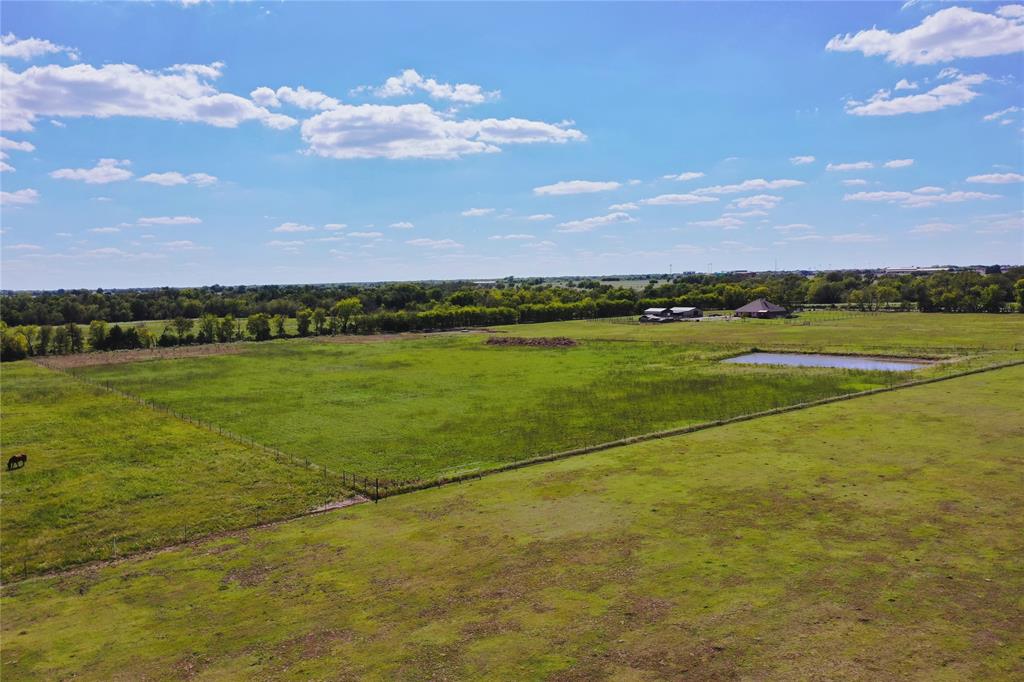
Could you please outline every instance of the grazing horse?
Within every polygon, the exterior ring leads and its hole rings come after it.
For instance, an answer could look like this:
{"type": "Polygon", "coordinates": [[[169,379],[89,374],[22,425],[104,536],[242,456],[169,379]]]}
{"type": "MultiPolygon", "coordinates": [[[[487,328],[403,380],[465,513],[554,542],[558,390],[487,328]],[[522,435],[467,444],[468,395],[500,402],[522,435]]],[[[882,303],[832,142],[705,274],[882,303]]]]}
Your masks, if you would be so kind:
{"type": "Polygon", "coordinates": [[[8,460],[7,465],[7,469],[10,470],[24,466],[27,462],[27,454],[22,453],[17,455],[11,456],[8,460]]]}

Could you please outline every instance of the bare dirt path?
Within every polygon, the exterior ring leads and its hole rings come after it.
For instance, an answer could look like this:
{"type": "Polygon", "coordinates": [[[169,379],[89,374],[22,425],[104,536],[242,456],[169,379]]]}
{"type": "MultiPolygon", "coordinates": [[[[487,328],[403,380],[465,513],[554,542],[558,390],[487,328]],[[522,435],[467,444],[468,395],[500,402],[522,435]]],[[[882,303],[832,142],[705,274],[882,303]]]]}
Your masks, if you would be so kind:
{"type": "Polygon", "coordinates": [[[31,359],[37,364],[51,369],[70,370],[91,366],[121,364],[153,360],[190,358],[243,353],[250,348],[252,343],[235,343],[209,344],[163,348],[138,349],[102,352],[93,352],[54,356],[36,356],[31,359]]]}

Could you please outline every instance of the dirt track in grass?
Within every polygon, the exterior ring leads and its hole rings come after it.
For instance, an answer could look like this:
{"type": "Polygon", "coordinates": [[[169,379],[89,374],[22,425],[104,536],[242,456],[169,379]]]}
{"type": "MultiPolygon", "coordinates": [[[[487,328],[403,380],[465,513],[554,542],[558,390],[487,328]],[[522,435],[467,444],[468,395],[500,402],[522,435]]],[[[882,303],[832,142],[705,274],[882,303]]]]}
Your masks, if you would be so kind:
{"type": "Polygon", "coordinates": [[[162,360],[238,354],[247,351],[252,345],[248,343],[226,343],[224,344],[210,344],[164,348],[139,349],[54,356],[38,356],[31,359],[37,364],[51,369],[62,370],[70,370],[92,366],[124,364],[152,360],[162,360]]]}

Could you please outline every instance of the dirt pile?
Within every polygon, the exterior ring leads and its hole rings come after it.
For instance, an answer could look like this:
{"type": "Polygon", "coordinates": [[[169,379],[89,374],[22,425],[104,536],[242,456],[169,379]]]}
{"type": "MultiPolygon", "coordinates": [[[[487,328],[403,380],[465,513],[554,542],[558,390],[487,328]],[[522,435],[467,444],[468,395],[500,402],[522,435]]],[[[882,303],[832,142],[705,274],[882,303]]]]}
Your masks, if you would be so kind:
{"type": "Polygon", "coordinates": [[[578,342],[570,338],[564,337],[539,337],[535,338],[515,337],[505,337],[495,336],[487,339],[486,345],[507,346],[550,347],[570,347],[577,346],[578,342]]]}

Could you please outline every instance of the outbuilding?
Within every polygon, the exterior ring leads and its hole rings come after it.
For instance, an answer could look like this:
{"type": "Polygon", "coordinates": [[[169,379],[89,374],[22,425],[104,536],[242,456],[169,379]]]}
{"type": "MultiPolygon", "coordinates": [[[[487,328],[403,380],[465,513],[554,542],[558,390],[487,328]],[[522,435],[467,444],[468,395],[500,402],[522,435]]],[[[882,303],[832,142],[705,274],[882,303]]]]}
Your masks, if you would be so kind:
{"type": "Polygon", "coordinates": [[[788,311],[783,307],[770,302],[763,298],[759,298],[739,308],[735,311],[735,315],[739,317],[768,318],[788,317],[788,311]]]}

